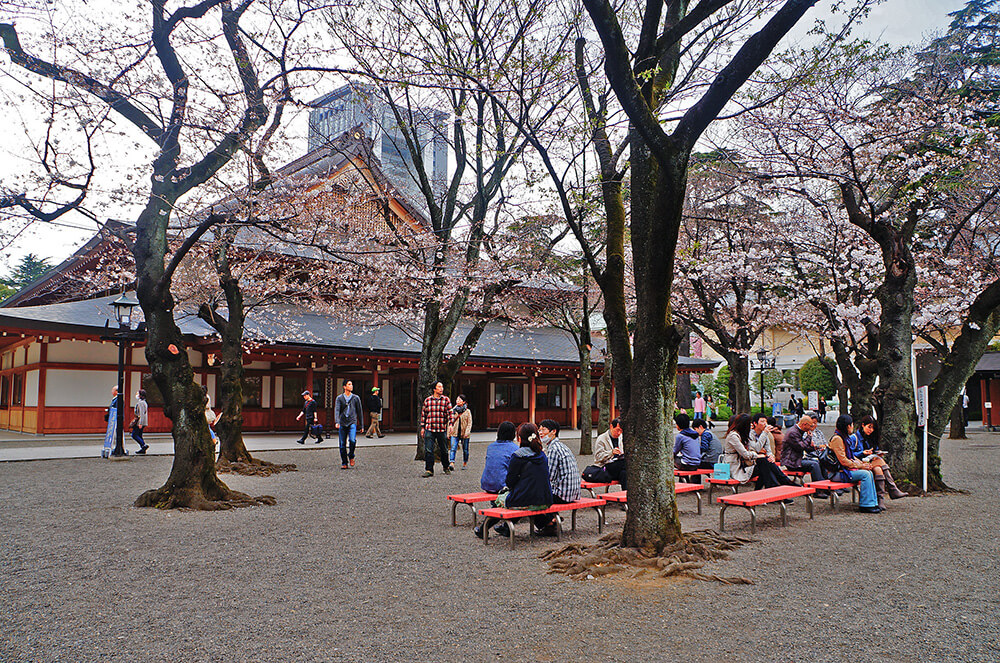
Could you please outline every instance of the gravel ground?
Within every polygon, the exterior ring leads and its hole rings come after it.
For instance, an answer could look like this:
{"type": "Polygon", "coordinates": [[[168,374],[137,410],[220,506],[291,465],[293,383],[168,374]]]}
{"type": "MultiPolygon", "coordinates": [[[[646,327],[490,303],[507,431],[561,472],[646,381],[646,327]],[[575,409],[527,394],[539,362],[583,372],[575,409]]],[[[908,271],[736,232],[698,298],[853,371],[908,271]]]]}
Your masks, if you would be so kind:
{"type": "MultiPolygon", "coordinates": [[[[497,540],[486,549],[467,526],[451,528],[446,493],[477,490],[485,445],[475,444],[469,470],[423,480],[408,447],[361,449],[356,469],[341,472],[336,451],[278,452],[259,455],[274,462],[296,462],[301,471],[267,478],[226,477],[232,488],[276,497],[279,505],[214,513],[156,511],[128,506],[144,490],[161,484],[169,471],[169,457],[136,458],[119,464],[93,459],[0,464],[0,661],[560,661],[714,661],[737,654],[740,660],[889,661],[997,661],[1000,576],[994,564],[1000,552],[993,530],[1000,514],[997,497],[1000,437],[984,434],[942,448],[947,482],[970,492],[894,501],[888,514],[868,515],[818,502],[815,520],[809,521],[801,498],[789,510],[789,528],[781,528],[776,508],[763,509],[755,542],[709,567],[713,573],[751,577],[753,586],[731,586],[680,579],[649,587],[613,579],[579,582],[548,574],[537,554],[554,544],[551,539],[521,540],[514,552],[497,540]]],[[[680,496],[682,522],[687,529],[717,527],[718,507],[706,505],[704,516],[696,516],[693,496],[680,496]]],[[[595,515],[581,512],[574,541],[594,541],[597,536],[595,515]]],[[[727,531],[749,535],[749,517],[731,508],[727,531]]],[[[610,527],[620,528],[624,514],[611,506],[610,527]]]]}

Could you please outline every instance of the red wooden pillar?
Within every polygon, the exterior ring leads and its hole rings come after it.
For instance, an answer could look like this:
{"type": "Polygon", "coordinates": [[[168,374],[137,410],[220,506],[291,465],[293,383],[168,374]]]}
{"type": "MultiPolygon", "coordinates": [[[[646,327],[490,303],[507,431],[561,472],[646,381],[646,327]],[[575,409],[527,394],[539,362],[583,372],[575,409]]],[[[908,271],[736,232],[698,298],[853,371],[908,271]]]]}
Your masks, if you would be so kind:
{"type": "Polygon", "coordinates": [[[982,416],[982,420],[985,426],[991,426],[990,415],[990,410],[987,409],[985,405],[988,400],[988,383],[991,378],[983,377],[980,381],[981,398],[980,399],[982,416]]]}
{"type": "Polygon", "coordinates": [[[40,346],[38,390],[36,412],[36,434],[43,434],[45,430],[44,422],[45,410],[46,375],[47,351],[48,343],[43,341],[40,346]]]}
{"type": "Polygon", "coordinates": [[[270,397],[269,404],[269,423],[268,427],[270,431],[275,431],[276,389],[276,383],[277,375],[273,370],[274,362],[271,362],[272,369],[269,384],[270,397]]]}
{"type": "Polygon", "coordinates": [[[575,374],[571,377],[570,394],[570,420],[568,428],[572,429],[576,429],[579,427],[578,404],[578,379],[575,374]]]}
{"type": "Polygon", "coordinates": [[[612,420],[616,418],[616,399],[615,384],[612,379],[610,386],[610,403],[609,420],[612,420]]]}
{"type": "Polygon", "coordinates": [[[313,383],[314,377],[314,370],[312,366],[312,362],[310,357],[307,362],[306,384],[305,389],[311,392],[309,393],[315,395],[314,385],[313,383]]]}
{"type": "Polygon", "coordinates": [[[531,372],[529,376],[528,420],[533,423],[535,422],[536,402],[536,386],[535,373],[531,372]]]}

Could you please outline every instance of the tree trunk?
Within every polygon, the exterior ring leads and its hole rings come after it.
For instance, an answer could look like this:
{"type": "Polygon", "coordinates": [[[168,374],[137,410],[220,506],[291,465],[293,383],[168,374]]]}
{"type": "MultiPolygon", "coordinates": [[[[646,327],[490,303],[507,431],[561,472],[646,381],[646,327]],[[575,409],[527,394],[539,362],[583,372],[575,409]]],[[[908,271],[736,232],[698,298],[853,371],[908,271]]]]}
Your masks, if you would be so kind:
{"type": "Polygon", "coordinates": [[[730,371],[729,378],[729,393],[732,404],[732,414],[750,413],[752,405],[749,385],[750,373],[748,356],[734,352],[726,354],[726,360],[730,371]]]}
{"type": "Polygon", "coordinates": [[[579,428],[581,436],[579,455],[584,456],[589,456],[593,454],[592,443],[592,410],[590,405],[592,388],[591,383],[591,352],[589,344],[584,343],[579,347],[580,355],[580,397],[578,401],[579,428]]]}
{"type": "Polygon", "coordinates": [[[663,386],[668,383],[667,391],[675,392],[677,357],[681,336],[672,323],[669,302],[669,285],[672,281],[674,253],[682,213],[687,172],[686,156],[678,156],[669,164],[659,164],[636,129],[631,127],[630,145],[632,167],[631,222],[636,308],[629,402],[624,415],[624,435],[630,502],[622,537],[623,545],[657,553],[680,538],[681,528],[675,498],[671,455],[664,443],[666,432],[664,413],[663,386]]]}
{"type": "Polygon", "coordinates": [[[136,269],[137,295],[143,310],[147,326],[147,342],[145,353],[153,378],[163,397],[165,415],[171,419],[174,454],[170,475],[162,487],[142,493],[135,501],[136,507],[151,506],[162,508],[190,508],[200,510],[226,509],[238,504],[261,503],[274,503],[274,499],[268,496],[255,499],[230,489],[216,476],[214,446],[205,416],[205,399],[201,387],[194,383],[194,374],[185,349],[182,335],[173,318],[174,302],[168,287],[156,287],[163,273],[167,244],[166,229],[173,200],[166,191],[157,191],[154,185],[149,204],[138,219],[134,253],[136,269]]]}
{"type": "MultiPolygon", "coordinates": [[[[959,401],[952,411],[949,426],[949,432],[948,439],[961,440],[968,439],[966,433],[965,419],[964,410],[959,401]]],[[[929,431],[929,441],[928,443],[930,447],[930,428],[929,431]]]]}
{"type": "Polygon", "coordinates": [[[597,433],[601,434],[609,429],[611,418],[611,401],[613,358],[612,353],[606,353],[602,375],[599,381],[598,388],[598,416],[597,433]]]}
{"type": "Polygon", "coordinates": [[[904,242],[895,239],[889,246],[883,246],[884,260],[886,267],[884,279],[875,292],[881,306],[879,330],[878,373],[882,409],[880,441],[888,453],[886,459],[898,479],[907,479],[919,486],[921,478],[921,468],[917,458],[916,427],[913,381],[911,372],[913,295],[916,282],[916,271],[912,256],[904,242]]]}

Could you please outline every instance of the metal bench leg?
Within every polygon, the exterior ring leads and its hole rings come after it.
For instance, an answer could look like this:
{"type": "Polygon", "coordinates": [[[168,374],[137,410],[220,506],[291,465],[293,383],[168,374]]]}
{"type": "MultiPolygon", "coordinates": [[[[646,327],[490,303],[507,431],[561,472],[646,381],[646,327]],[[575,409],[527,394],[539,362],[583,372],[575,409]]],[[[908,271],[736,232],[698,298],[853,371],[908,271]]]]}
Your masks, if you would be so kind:
{"type": "Polygon", "coordinates": [[[605,512],[604,507],[595,507],[595,511],[597,511],[598,516],[598,520],[599,534],[603,533],[603,528],[605,521],[605,512]]]}
{"type": "Polygon", "coordinates": [[[781,515],[782,522],[782,526],[785,527],[787,526],[787,505],[782,502],[778,502],[779,506],[781,515]]]}
{"type": "Polygon", "coordinates": [[[807,507],[810,519],[814,519],[814,501],[812,495],[806,495],[807,503],[807,507]]]}
{"type": "Polygon", "coordinates": [[[457,525],[456,518],[456,511],[459,503],[457,501],[453,501],[451,512],[451,523],[453,527],[457,525]]]}
{"type": "Polygon", "coordinates": [[[489,523],[489,519],[484,517],[483,538],[484,545],[488,546],[489,538],[489,534],[491,527],[489,523]]]}
{"type": "Polygon", "coordinates": [[[725,503],[723,503],[719,513],[720,532],[724,530],[724,516],[728,505],[725,503]]]}
{"type": "Polygon", "coordinates": [[[557,542],[561,540],[562,530],[562,526],[563,520],[561,516],[557,513],[555,516],[556,534],[557,542]]]}
{"type": "Polygon", "coordinates": [[[697,511],[698,515],[702,515],[702,497],[700,491],[696,491],[695,493],[697,501],[697,511]]]}
{"type": "Polygon", "coordinates": [[[470,509],[472,513],[474,527],[478,524],[477,521],[477,511],[474,504],[469,504],[470,509]]]}
{"type": "Polygon", "coordinates": [[[852,504],[857,502],[859,494],[859,490],[858,486],[852,486],[851,493],[852,504]]]}
{"type": "Polygon", "coordinates": [[[708,500],[711,504],[714,486],[714,484],[710,483],[709,482],[708,500]]]}
{"type": "Polygon", "coordinates": [[[829,490],[830,497],[830,501],[831,509],[835,511],[837,510],[838,502],[838,496],[835,490],[829,490]]]}
{"type": "Polygon", "coordinates": [[[575,508],[571,513],[571,529],[575,532],[576,527],[576,523],[577,511],[575,508]]]}
{"type": "Polygon", "coordinates": [[[511,550],[515,550],[515,524],[513,519],[503,522],[507,522],[509,531],[510,546],[511,550]]]}
{"type": "Polygon", "coordinates": [[[756,512],[754,508],[750,507],[749,509],[751,516],[751,535],[755,534],[756,520],[756,512]]]}

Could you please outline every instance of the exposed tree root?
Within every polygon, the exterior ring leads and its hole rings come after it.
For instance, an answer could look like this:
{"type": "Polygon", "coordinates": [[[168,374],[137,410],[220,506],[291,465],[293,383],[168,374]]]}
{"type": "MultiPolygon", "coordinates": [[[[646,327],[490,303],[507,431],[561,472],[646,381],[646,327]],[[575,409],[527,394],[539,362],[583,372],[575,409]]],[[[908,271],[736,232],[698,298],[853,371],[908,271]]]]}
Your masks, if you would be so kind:
{"type": "Polygon", "coordinates": [[[278,464],[253,458],[251,462],[239,461],[231,462],[224,458],[220,457],[216,463],[216,473],[232,473],[247,476],[268,476],[282,472],[297,471],[297,466],[294,464],[278,464]]]}
{"type": "Polygon", "coordinates": [[[234,508],[277,504],[273,496],[267,495],[252,497],[244,493],[227,489],[215,499],[210,499],[205,496],[202,491],[188,488],[171,490],[165,486],[158,489],[147,491],[138,497],[133,506],[138,507],[152,507],[160,509],[198,510],[205,511],[227,510],[234,508]]]}
{"type": "Polygon", "coordinates": [[[715,581],[727,584],[754,584],[751,580],[740,577],[722,577],[697,571],[709,561],[728,558],[728,552],[750,542],[748,538],[724,535],[712,530],[702,530],[683,534],[680,539],[657,555],[648,553],[635,548],[621,547],[621,533],[607,534],[594,545],[569,544],[541,553],[540,558],[549,562],[549,573],[563,574],[577,580],[588,579],[629,571],[629,577],[666,577],[683,576],[705,581],[715,581]]]}

